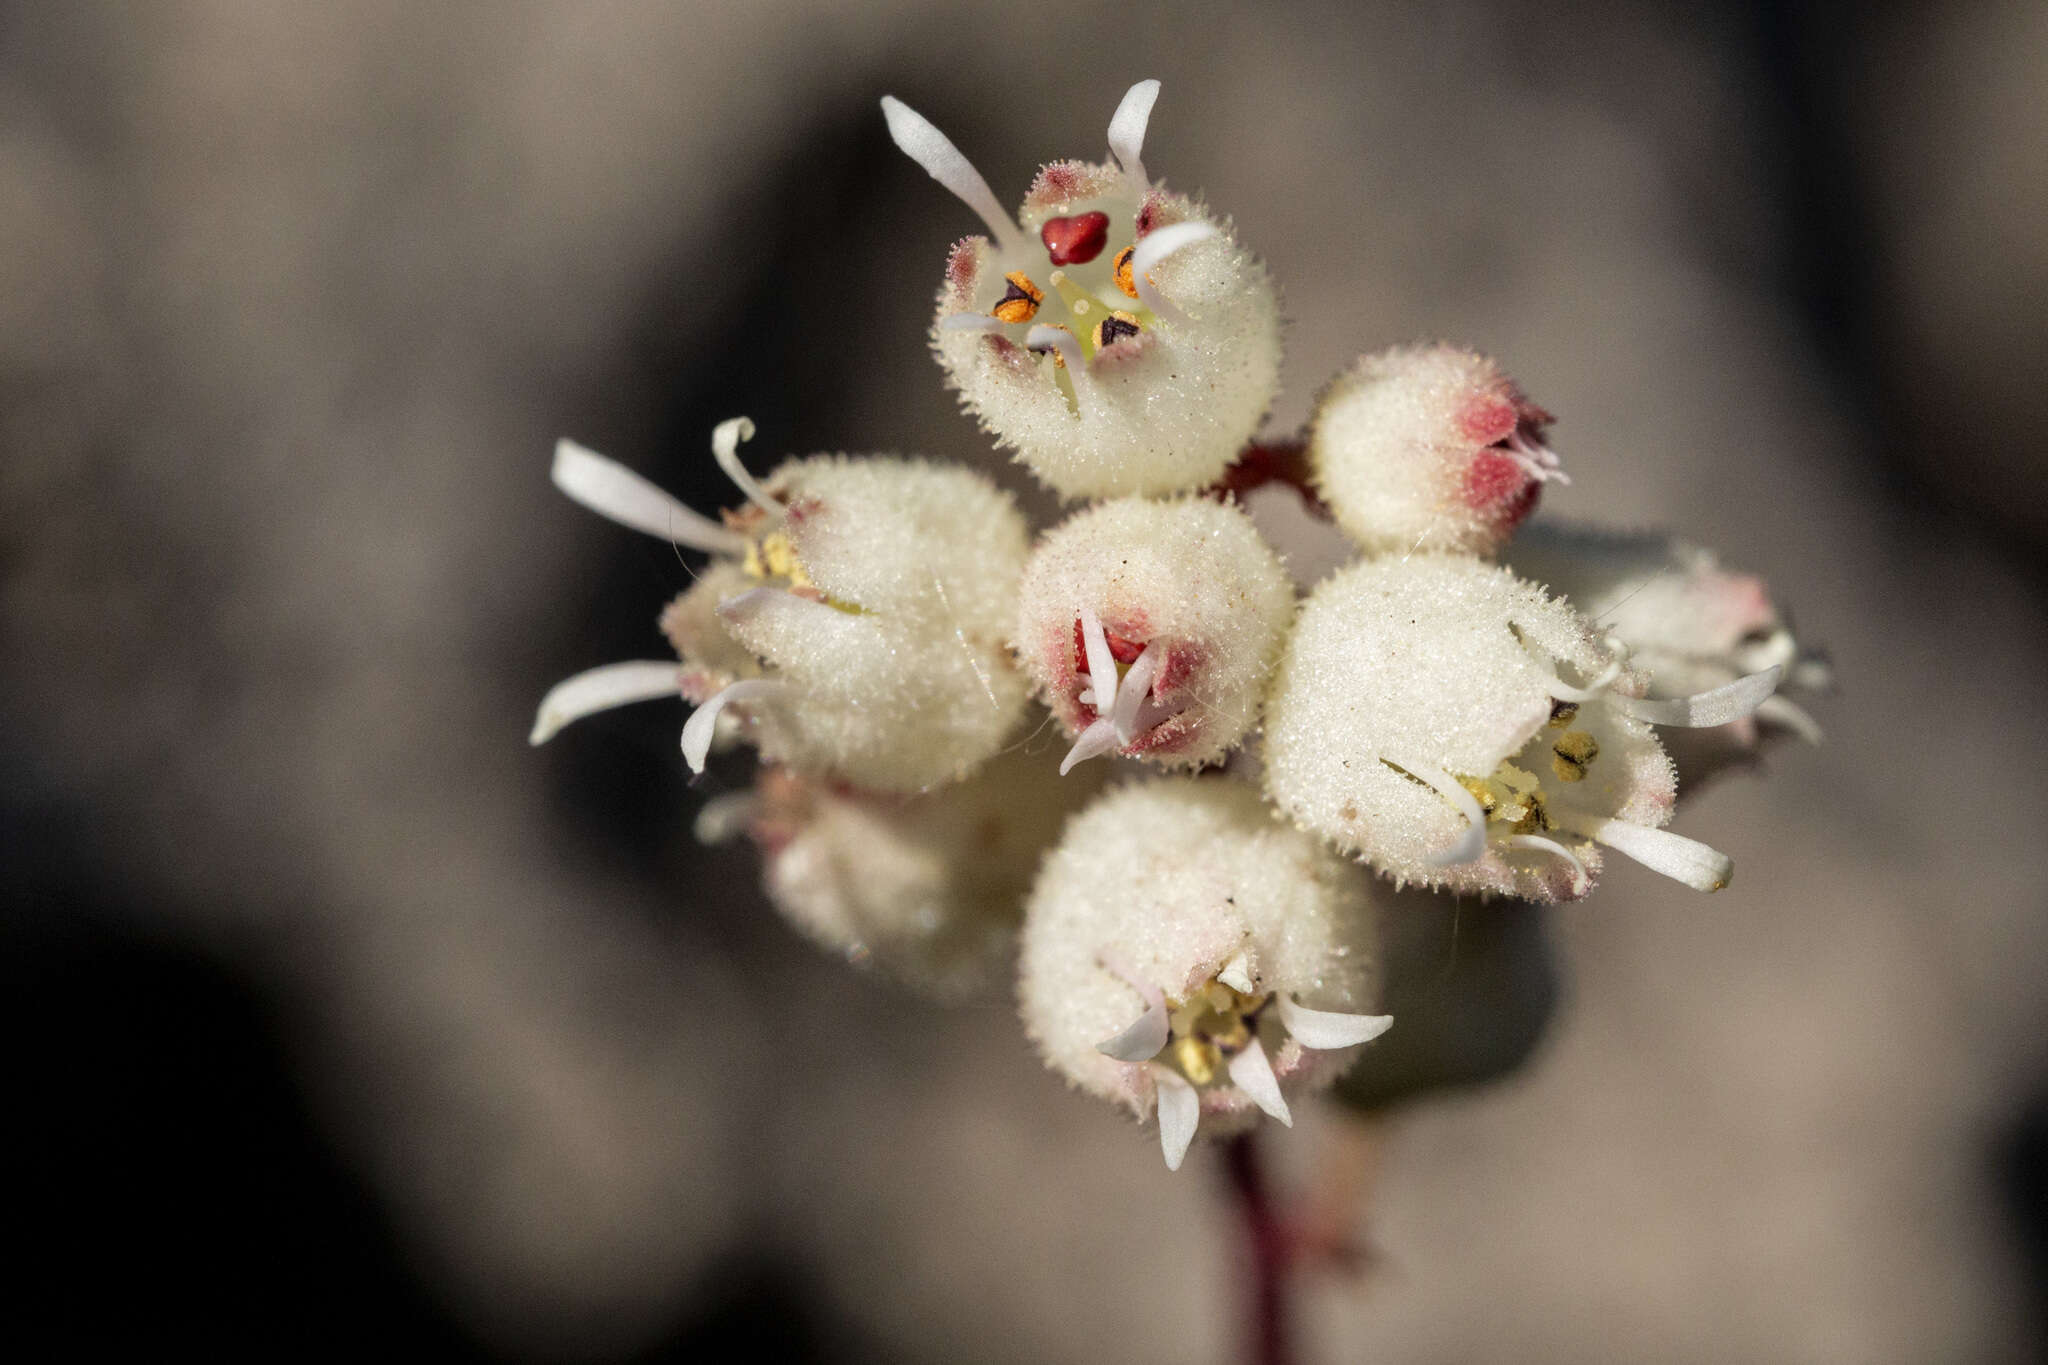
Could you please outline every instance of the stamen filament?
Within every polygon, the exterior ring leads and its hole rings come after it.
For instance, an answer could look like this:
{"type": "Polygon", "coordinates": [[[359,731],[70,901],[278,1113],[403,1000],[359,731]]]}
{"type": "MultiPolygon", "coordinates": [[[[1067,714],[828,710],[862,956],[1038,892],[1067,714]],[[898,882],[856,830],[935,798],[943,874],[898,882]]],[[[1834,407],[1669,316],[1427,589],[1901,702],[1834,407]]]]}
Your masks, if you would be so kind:
{"type": "Polygon", "coordinates": [[[787,690],[788,684],[777,680],[747,679],[734,682],[715,694],[692,713],[683,727],[681,745],[686,762],[693,773],[702,774],[713,738],[718,716],[728,704],[741,703],[778,696],[787,690]]]}
{"type": "Polygon", "coordinates": [[[1027,241],[995,196],[980,173],[939,129],[893,96],[883,96],[881,103],[892,139],[901,150],[978,215],[1006,254],[1015,254],[1025,247],[1027,241]]]}
{"type": "Polygon", "coordinates": [[[609,664],[581,672],[557,684],[542,698],[528,742],[536,746],[546,742],[568,724],[597,712],[632,703],[680,695],[678,663],[671,661],[634,661],[609,664]]]}
{"type": "Polygon", "coordinates": [[[690,508],[623,465],[567,439],[558,440],[550,477],[557,488],[572,500],[610,520],[656,537],[715,555],[741,556],[748,546],[745,538],[690,508]]]}
{"type": "Polygon", "coordinates": [[[745,468],[737,455],[740,441],[753,439],[756,427],[750,418],[742,416],[723,421],[714,428],[712,443],[713,454],[721,468],[748,499],[774,517],[780,518],[786,511],[785,507],[762,487],[745,468]]]}

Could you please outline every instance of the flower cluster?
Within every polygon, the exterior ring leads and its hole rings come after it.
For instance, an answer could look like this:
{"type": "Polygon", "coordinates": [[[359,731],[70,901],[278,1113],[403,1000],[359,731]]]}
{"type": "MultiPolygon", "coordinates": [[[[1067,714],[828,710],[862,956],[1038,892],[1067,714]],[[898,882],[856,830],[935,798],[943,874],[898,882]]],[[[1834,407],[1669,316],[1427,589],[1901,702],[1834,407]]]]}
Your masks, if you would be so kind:
{"type": "Polygon", "coordinates": [[[673,695],[691,703],[682,757],[699,774],[716,748],[758,749],[755,781],[705,805],[700,838],[746,833],[761,850],[768,898],[813,940],[933,993],[959,997],[1000,979],[1016,957],[1023,1025],[1051,1068],[1157,1125],[1167,1164],[1177,1168],[1197,1131],[1230,1132],[1263,1114],[1290,1123],[1289,1097],[1334,1081],[1393,1020],[1377,1012],[1376,919],[1397,887],[1548,902],[1588,896],[1613,852],[1704,892],[1729,885],[1731,859],[1671,830],[1680,774],[1659,733],[1674,728],[1712,737],[1684,760],[1689,781],[1785,732],[1818,743],[1819,726],[1789,695],[1825,686],[1826,663],[1801,649],[1760,582],[1679,541],[1522,526],[1548,485],[1568,482],[1546,438],[1553,419],[1484,355],[1436,344],[1366,354],[1327,385],[1299,437],[1259,438],[1279,377],[1278,305],[1270,279],[1223,218],[1150,178],[1141,151],[1159,83],[1133,86],[1109,122],[1110,160],[1046,165],[1012,218],[965,156],[933,125],[893,98],[882,106],[896,145],[976,213],[987,232],[959,239],[945,264],[929,343],[965,406],[1040,482],[1081,507],[1035,536],[1009,496],[969,469],[885,456],[792,457],[758,480],[739,460],[747,419],[720,424],[711,449],[739,492],[716,519],[690,510],[620,465],[564,440],[553,467],[561,491],[601,515],[709,557],[694,583],[658,619],[677,658],[606,665],[564,681],[542,701],[533,742],[605,707],[673,695]],[[1341,565],[1300,590],[1301,563],[1239,500],[1264,486],[1291,495],[1347,547],[1341,565]],[[1049,722],[1065,734],[1065,756],[1027,740],[1049,722]]]}

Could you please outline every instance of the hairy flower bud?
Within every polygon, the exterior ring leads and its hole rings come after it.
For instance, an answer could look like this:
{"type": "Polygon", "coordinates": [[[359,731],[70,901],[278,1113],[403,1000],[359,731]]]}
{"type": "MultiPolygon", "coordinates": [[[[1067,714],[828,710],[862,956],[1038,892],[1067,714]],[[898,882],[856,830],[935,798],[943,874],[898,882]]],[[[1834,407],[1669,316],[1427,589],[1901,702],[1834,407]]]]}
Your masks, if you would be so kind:
{"type": "Polygon", "coordinates": [[[1166,1164],[1177,1169],[1199,1123],[1214,1133],[1239,1129],[1261,1110],[1291,1124],[1285,1094],[1329,1083],[1392,1020],[1368,1014],[1379,982],[1371,880],[1302,832],[1275,821],[1252,789],[1229,778],[1163,778],[1118,787],[1071,820],[1033,887],[1022,938],[1020,1000],[1024,1025],[1047,1063],[1081,1089],[1130,1107],[1141,1119],[1157,1110],[1166,1164]]]}
{"type": "Polygon", "coordinates": [[[1024,571],[1015,643],[1030,676],[1075,745],[1060,769],[1110,751],[1173,766],[1195,766],[1219,760],[1250,731],[1295,602],[1286,571],[1245,514],[1233,505],[1194,496],[1166,503],[1124,498],[1081,511],[1041,538],[1024,571]]]}
{"type": "Polygon", "coordinates": [[[1309,432],[1309,457],[1316,489],[1340,526],[1368,553],[1409,552],[1418,549],[1491,554],[1533,510],[1545,481],[1565,481],[1556,456],[1543,444],[1544,428],[1552,421],[1483,355],[1449,346],[1395,347],[1360,359],[1321,393],[1309,432]]]}
{"type": "Polygon", "coordinates": [[[752,423],[734,418],[713,434],[714,454],[748,498],[718,523],[698,515],[621,466],[566,441],[557,450],[554,478],[566,494],[613,520],[716,556],[699,582],[663,612],[662,627],[682,656],[684,666],[639,661],[596,669],[566,681],[544,699],[533,737],[538,744],[571,720],[609,706],[680,693],[699,705],[682,731],[685,758],[699,772],[716,737],[747,734],[771,760],[882,790],[914,791],[965,776],[999,749],[1019,720],[1028,690],[1005,648],[1028,537],[1010,497],[970,470],[886,457],[817,456],[787,461],[761,482],[747,473],[736,454],[752,423]]]}
{"type": "Polygon", "coordinates": [[[1715,726],[1749,713],[1777,682],[1778,669],[1753,674],[1694,697],[1645,701],[1646,679],[1567,605],[1503,569],[1460,556],[1418,555],[1364,561],[1335,574],[1308,597],[1290,637],[1267,704],[1264,754],[1266,790],[1286,813],[1396,880],[1543,901],[1575,898],[1589,892],[1599,869],[1598,843],[1704,891],[1726,886],[1733,863],[1715,850],[1663,830],[1675,802],[1675,774],[1649,725],[1715,726]],[[1560,664],[1584,680],[1576,686],[1557,676],[1560,664]]]}
{"type": "Polygon", "coordinates": [[[1280,347],[1277,297],[1264,269],[1200,203],[1153,184],[1139,156],[1159,82],[1146,80],[1128,91],[1109,127],[1114,165],[1059,161],[1043,168],[1021,207],[1021,227],[1004,211],[979,173],[937,128],[892,97],[882,103],[897,145],[981,216],[991,235],[966,237],[954,246],[939,293],[932,347],[965,405],[1047,485],[1067,498],[1160,493],[1198,488],[1214,480],[1254,431],[1277,390],[1280,347]]]}

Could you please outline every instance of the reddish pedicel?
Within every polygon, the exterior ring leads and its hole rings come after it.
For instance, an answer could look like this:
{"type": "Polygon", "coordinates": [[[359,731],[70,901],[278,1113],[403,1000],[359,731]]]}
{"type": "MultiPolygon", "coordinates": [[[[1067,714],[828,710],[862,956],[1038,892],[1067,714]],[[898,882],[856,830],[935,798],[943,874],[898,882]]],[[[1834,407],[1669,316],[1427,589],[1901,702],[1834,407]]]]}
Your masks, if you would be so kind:
{"type": "Polygon", "coordinates": [[[1109,218],[1105,212],[1094,211],[1070,217],[1058,217],[1047,220],[1041,230],[1041,239],[1047,250],[1052,264],[1058,266],[1087,263],[1098,257],[1106,244],[1109,218]]]}

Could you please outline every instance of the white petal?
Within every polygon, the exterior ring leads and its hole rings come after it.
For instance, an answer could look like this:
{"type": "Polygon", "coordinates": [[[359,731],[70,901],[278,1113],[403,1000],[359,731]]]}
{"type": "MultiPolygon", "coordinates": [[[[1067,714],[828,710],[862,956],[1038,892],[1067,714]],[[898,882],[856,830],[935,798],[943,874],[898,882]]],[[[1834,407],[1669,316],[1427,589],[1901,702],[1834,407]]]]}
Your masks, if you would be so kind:
{"type": "Polygon", "coordinates": [[[756,427],[750,418],[742,416],[723,421],[714,428],[712,443],[713,454],[721,468],[750,500],[774,517],[781,517],[786,509],[763,488],[744,467],[737,454],[740,441],[753,439],[756,427]]]}
{"type": "Polygon", "coordinates": [[[991,332],[1000,330],[1005,324],[1001,319],[987,314],[962,312],[947,315],[936,324],[941,331],[964,331],[991,332]]]}
{"type": "Polygon", "coordinates": [[[1025,337],[1026,348],[1035,351],[1053,350],[1059,353],[1075,386],[1077,402],[1090,383],[1083,352],[1079,342],[1072,332],[1063,327],[1038,324],[1031,327],[1025,337]]]}
{"type": "Polygon", "coordinates": [[[1471,862],[1481,856],[1485,847],[1485,812],[1473,794],[1443,770],[1419,763],[1404,763],[1397,765],[1404,771],[1435,789],[1449,801],[1467,821],[1467,828],[1450,847],[1429,856],[1428,861],[1435,866],[1449,866],[1471,862]]]}
{"type": "Polygon", "coordinates": [[[1622,660],[1618,658],[1610,661],[1602,671],[1581,687],[1569,685],[1552,675],[1548,680],[1545,690],[1554,699],[1572,702],[1587,702],[1606,695],[1607,689],[1620,674],[1624,665],[1622,660]]]}
{"type": "Polygon", "coordinates": [[[1155,230],[1137,244],[1132,260],[1133,282],[1143,304],[1160,317],[1181,320],[1185,316],[1150,284],[1148,273],[1172,254],[1193,243],[1220,235],[1215,225],[1204,222],[1182,222],[1155,230]]]}
{"type": "Polygon", "coordinates": [[[1109,752],[1117,747],[1116,730],[1109,719],[1098,719],[1085,728],[1061,763],[1059,775],[1064,776],[1080,763],[1109,752]]]}
{"type": "Polygon", "coordinates": [[[1553,811],[1553,819],[1561,826],[1599,842],[1660,873],[1700,891],[1711,892],[1725,888],[1732,877],[1732,858],[1700,842],[1660,829],[1568,811],[1553,811]]]}
{"type": "Polygon", "coordinates": [[[1726,724],[1750,715],[1774,691],[1783,672],[1782,666],[1775,666],[1712,689],[1686,697],[1666,699],[1609,698],[1617,708],[1638,719],[1657,725],[1702,728],[1726,724]]]}
{"type": "Polygon", "coordinates": [[[1149,184],[1141,158],[1142,148],[1152,111],[1160,90],[1160,82],[1153,78],[1136,83],[1125,93],[1108,126],[1108,146],[1119,165],[1141,194],[1149,184]]]}
{"type": "Polygon", "coordinates": [[[1025,240],[980,173],[939,129],[893,96],[883,96],[881,104],[892,139],[903,152],[981,217],[998,243],[1007,253],[1025,245],[1025,240]]]}
{"type": "Polygon", "coordinates": [[[699,811],[693,823],[693,834],[699,843],[708,846],[717,846],[728,842],[743,832],[761,809],[761,800],[753,791],[727,792],[707,801],[699,811]]]}
{"type": "Polygon", "coordinates": [[[1298,1004],[1284,992],[1275,998],[1280,1017],[1287,1031],[1305,1048],[1324,1050],[1343,1048],[1370,1041],[1385,1032],[1394,1023],[1391,1015],[1376,1016],[1311,1009],[1298,1004]]]}
{"type": "Polygon", "coordinates": [[[1247,951],[1239,951],[1217,974],[1216,980],[1244,994],[1254,993],[1255,983],[1250,973],[1249,958],[1247,951]]]}
{"type": "Polygon", "coordinates": [[[1232,1082],[1261,1109],[1284,1125],[1291,1127],[1291,1115],[1269,1061],[1259,1040],[1255,1038],[1229,1061],[1229,1072],[1232,1082]]]}
{"type": "Polygon", "coordinates": [[[725,706],[734,702],[744,702],[778,694],[785,690],[787,684],[774,680],[738,680],[720,691],[695,710],[686,722],[682,734],[681,745],[685,760],[693,773],[702,773],[715,732],[716,718],[725,706]]]}
{"type": "Polygon", "coordinates": [[[1093,704],[1099,716],[1107,717],[1115,701],[1119,684],[1115,661],[1098,615],[1091,607],[1083,605],[1078,612],[1085,657],[1088,667],[1090,687],[1097,699],[1093,704]]]}
{"type": "Polygon", "coordinates": [[[1141,704],[1148,699],[1152,680],[1164,657],[1164,650],[1157,641],[1147,645],[1118,686],[1111,719],[1120,745],[1130,743],[1137,733],[1136,726],[1141,704]]]}
{"type": "Polygon", "coordinates": [[[1116,1035],[1097,1044],[1097,1051],[1121,1061],[1138,1062],[1151,1060],[1166,1046],[1170,1032],[1168,1011],[1163,998],[1154,1001],[1134,1022],[1116,1035]]]}
{"type": "Polygon", "coordinates": [[[674,661],[634,661],[605,665],[575,675],[554,686],[541,701],[528,742],[541,745],[567,725],[586,716],[621,705],[679,695],[679,665],[674,661]]]}
{"type": "Polygon", "coordinates": [[[1178,1171],[1198,1128],[1200,1112],[1200,1099],[1194,1087],[1181,1075],[1164,1066],[1152,1067],[1156,1085],[1158,1117],[1163,1155],[1169,1171],[1178,1171]]]}
{"type": "Polygon", "coordinates": [[[1570,849],[1555,841],[1538,835],[1519,834],[1510,836],[1507,842],[1512,847],[1538,849],[1563,859],[1572,867],[1574,876],[1573,887],[1575,894],[1583,895],[1590,887],[1590,875],[1583,863],[1570,849]]]}
{"type": "Polygon", "coordinates": [[[633,471],[566,438],[557,442],[551,474],[553,483],[568,497],[602,516],[633,529],[712,554],[743,556],[748,545],[744,538],[686,506],[633,471]]]}
{"type": "Polygon", "coordinates": [[[1823,742],[1824,736],[1820,726],[1806,710],[1782,695],[1772,695],[1759,704],[1754,714],[1760,720],[1766,720],[1793,732],[1810,744],[1818,746],[1823,742]]]}

